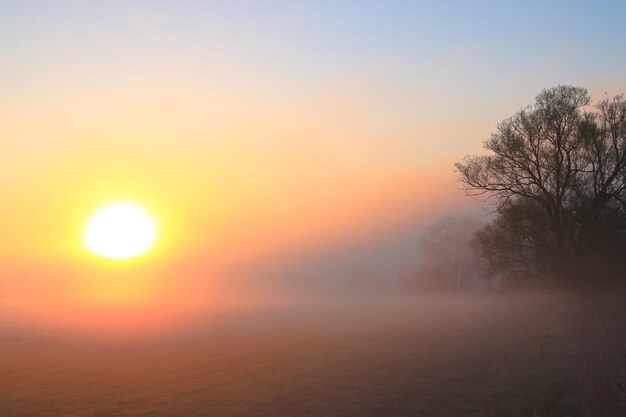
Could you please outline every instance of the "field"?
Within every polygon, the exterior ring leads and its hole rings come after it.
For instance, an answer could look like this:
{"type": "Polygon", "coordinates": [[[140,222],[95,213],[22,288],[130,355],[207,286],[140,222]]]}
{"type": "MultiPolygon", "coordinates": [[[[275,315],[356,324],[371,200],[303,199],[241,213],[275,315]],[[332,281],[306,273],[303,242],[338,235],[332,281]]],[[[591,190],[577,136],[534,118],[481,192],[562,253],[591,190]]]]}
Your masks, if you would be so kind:
{"type": "Polygon", "coordinates": [[[581,384],[579,338],[572,329],[576,308],[570,296],[513,296],[493,294],[476,296],[418,297],[300,302],[273,308],[224,313],[219,316],[196,318],[174,329],[150,336],[105,337],[87,333],[78,335],[61,331],[5,328],[0,335],[0,415],[4,417],[69,416],[116,417],[129,416],[359,416],[579,416],[581,384]]]}

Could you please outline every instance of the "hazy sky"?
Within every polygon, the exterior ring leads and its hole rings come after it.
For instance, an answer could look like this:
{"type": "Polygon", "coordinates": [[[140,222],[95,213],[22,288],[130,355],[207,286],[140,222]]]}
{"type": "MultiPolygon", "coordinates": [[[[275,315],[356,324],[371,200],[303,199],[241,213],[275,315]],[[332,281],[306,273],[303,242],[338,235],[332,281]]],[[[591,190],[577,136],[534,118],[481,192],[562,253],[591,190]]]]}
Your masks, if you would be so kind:
{"type": "Polygon", "coordinates": [[[544,1],[494,2],[264,2],[0,1],[0,190],[0,259],[54,262],[67,266],[77,259],[88,263],[79,237],[88,215],[101,204],[123,198],[138,201],[154,213],[164,233],[155,260],[192,259],[214,267],[286,258],[307,248],[328,248],[402,232],[447,214],[477,209],[457,189],[451,166],[466,153],[477,152],[497,123],[531,101],[540,90],[562,82],[587,86],[595,96],[626,91],[626,24],[626,2],[550,2],[544,1]]]}

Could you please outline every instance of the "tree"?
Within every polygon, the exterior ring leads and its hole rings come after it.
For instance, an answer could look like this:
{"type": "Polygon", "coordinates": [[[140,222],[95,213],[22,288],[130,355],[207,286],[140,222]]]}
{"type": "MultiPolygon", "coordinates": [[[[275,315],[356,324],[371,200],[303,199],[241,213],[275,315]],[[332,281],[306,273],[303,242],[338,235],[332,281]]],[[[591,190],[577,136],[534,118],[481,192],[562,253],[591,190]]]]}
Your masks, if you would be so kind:
{"type": "Polygon", "coordinates": [[[420,238],[418,245],[422,259],[420,271],[421,279],[435,279],[431,286],[436,288],[461,289],[468,287],[478,274],[479,266],[479,255],[475,241],[476,232],[484,225],[477,220],[465,217],[445,217],[427,229],[420,238]]]}
{"type": "Polygon", "coordinates": [[[605,239],[607,229],[615,236],[624,232],[626,197],[626,101],[622,95],[604,99],[594,107],[590,107],[591,99],[585,88],[560,85],[543,91],[536,97],[535,104],[524,109],[498,125],[496,131],[483,145],[489,154],[468,156],[455,165],[467,196],[486,196],[493,201],[497,220],[481,233],[481,241],[486,253],[494,265],[500,261],[509,269],[515,269],[526,263],[526,272],[540,272],[545,266],[559,264],[568,259],[586,254],[600,239],[605,239]]]}
{"type": "Polygon", "coordinates": [[[532,201],[521,201],[515,204],[507,204],[501,208],[498,216],[492,223],[487,225],[477,233],[477,238],[482,250],[482,254],[487,261],[489,272],[504,271],[536,276],[546,269],[545,261],[554,257],[550,242],[549,226],[546,222],[546,218],[541,213],[542,207],[532,201]]]}

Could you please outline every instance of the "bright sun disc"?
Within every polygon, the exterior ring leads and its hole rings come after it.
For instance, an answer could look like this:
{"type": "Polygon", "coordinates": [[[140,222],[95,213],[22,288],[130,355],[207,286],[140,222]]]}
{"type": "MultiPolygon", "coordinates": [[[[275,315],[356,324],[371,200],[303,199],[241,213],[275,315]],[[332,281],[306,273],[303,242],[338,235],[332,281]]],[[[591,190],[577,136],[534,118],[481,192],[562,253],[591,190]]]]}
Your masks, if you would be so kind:
{"type": "Polygon", "coordinates": [[[136,204],[123,202],[106,205],[97,211],[88,222],[84,235],[84,241],[87,249],[93,253],[110,259],[127,259],[139,256],[150,250],[156,240],[157,232],[156,223],[147,211],[136,204]]]}

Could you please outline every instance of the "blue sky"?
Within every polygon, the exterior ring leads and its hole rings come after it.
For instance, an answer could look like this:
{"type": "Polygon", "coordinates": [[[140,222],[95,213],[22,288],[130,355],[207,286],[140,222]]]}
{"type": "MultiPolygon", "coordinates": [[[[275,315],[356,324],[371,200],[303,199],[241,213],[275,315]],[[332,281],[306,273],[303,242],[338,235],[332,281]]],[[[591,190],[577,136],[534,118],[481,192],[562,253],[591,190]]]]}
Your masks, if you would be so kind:
{"type": "Polygon", "coordinates": [[[260,71],[276,71],[288,78],[307,83],[307,77],[323,77],[333,72],[356,68],[383,69],[402,77],[409,77],[408,72],[432,65],[444,54],[466,48],[481,55],[463,62],[463,71],[480,72],[485,81],[521,66],[530,77],[550,78],[549,72],[560,71],[565,81],[617,78],[626,66],[622,45],[626,39],[626,5],[622,2],[385,2],[74,2],[10,2],[2,1],[0,5],[0,40],[2,68],[10,73],[35,63],[44,68],[58,60],[89,59],[96,65],[110,59],[150,60],[155,54],[210,65],[210,56],[216,54],[232,65],[253,65],[260,71]],[[35,61],[43,56],[48,62],[35,61]]]}

